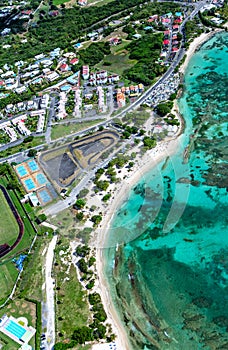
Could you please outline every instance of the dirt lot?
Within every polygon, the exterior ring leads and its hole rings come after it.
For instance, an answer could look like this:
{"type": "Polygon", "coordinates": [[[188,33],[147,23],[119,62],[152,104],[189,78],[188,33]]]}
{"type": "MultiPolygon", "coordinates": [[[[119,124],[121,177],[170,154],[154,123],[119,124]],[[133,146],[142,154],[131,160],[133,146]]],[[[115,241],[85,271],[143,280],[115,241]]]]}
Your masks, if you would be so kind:
{"type": "Polygon", "coordinates": [[[115,146],[119,138],[118,133],[113,131],[101,131],[89,136],[86,136],[79,140],[63,146],[58,147],[52,150],[46,151],[41,154],[39,158],[39,162],[49,179],[60,192],[62,188],[70,186],[77,177],[85,170],[87,171],[95,167],[101,161],[101,157],[104,152],[115,146]]]}

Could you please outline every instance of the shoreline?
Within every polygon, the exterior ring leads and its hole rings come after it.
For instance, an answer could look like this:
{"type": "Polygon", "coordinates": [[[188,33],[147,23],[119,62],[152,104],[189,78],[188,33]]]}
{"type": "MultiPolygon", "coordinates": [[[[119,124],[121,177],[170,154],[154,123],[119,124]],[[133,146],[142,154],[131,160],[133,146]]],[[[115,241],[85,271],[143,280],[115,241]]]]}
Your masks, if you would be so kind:
{"type": "MultiPolygon", "coordinates": [[[[99,227],[96,231],[97,235],[96,242],[96,255],[99,289],[104,307],[108,317],[108,322],[112,324],[113,331],[117,336],[115,341],[117,349],[126,350],[130,350],[131,348],[128,337],[117,311],[112,302],[108,283],[105,277],[104,268],[104,261],[103,254],[104,245],[107,241],[108,232],[110,228],[113,217],[116,212],[126,200],[133,186],[147,173],[161,162],[171,155],[175,154],[180,142],[180,139],[185,127],[185,121],[179,111],[177,100],[175,100],[172,112],[178,119],[180,123],[177,134],[171,139],[167,139],[162,141],[153,149],[145,153],[142,158],[138,157],[136,159],[136,163],[130,175],[119,184],[118,184],[113,197],[107,207],[102,208],[105,215],[99,227]]],[[[207,33],[203,33],[192,41],[186,53],[186,59],[179,69],[179,74],[184,74],[191,58],[194,54],[196,50],[200,48],[203,43],[207,41],[218,32],[223,30],[221,28],[207,33]]],[[[92,349],[107,349],[105,348],[99,347],[99,344],[92,347],[92,349]]]]}
{"type": "MultiPolygon", "coordinates": [[[[168,157],[174,154],[178,148],[180,141],[181,134],[180,133],[181,128],[179,128],[178,132],[174,139],[163,141],[159,143],[155,148],[145,153],[140,160],[138,156],[138,161],[129,177],[119,184],[111,201],[104,211],[105,215],[100,226],[96,231],[98,235],[96,241],[96,266],[98,278],[98,289],[106,312],[108,317],[108,321],[112,326],[113,332],[117,335],[115,342],[118,350],[129,350],[131,349],[128,338],[117,311],[115,308],[111,299],[108,283],[105,276],[104,269],[104,263],[103,252],[105,248],[107,248],[106,244],[109,230],[110,229],[112,220],[114,215],[120,207],[128,198],[131,188],[147,173],[153,168],[168,157]]],[[[91,349],[99,349],[99,344],[97,344],[91,349]]],[[[100,349],[103,349],[101,345],[100,349]]]]}
{"type": "Polygon", "coordinates": [[[186,58],[184,62],[179,69],[179,73],[184,74],[191,58],[198,49],[207,41],[217,33],[223,31],[223,29],[218,28],[213,31],[211,31],[207,33],[203,33],[198,37],[195,38],[190,44],[188,49],[186,53],[186,58]]]}

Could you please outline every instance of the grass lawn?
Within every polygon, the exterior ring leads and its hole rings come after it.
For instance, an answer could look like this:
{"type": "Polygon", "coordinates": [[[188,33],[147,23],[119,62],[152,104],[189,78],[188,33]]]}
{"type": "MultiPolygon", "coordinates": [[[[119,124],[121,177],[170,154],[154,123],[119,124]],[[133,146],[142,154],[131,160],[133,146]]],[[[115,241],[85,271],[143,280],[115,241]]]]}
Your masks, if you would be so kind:
{"type": "Polygon", "coordinates": [[[96,66],[98,68],[102,70],[107,70],[113,73],[115,73],[121,75],[123,74],[124,70],[128,69],[135,65],[137,62],[137,60],[131,60],[129,59],[129,55],[123,52],[122,52],[118,54],[113,55],[115,54],[106,55],[105,60],[103,61],[96,66]],[[106,62],[110,62],[111,64],[112,65],[108,66],[103,65],[103,62],[105,61],[106,62]]]}
{"type": "MultiPolygon", "coordinates": [[[[15,266],[12,262],[7,262],[7,263],[0,265],[0,282],[1,280],[0,287],[0,304],[3,304],[4,300],[7,298],[11,291],[18,275],[18,272],[15,266]]],[[[1,312],[1,308],[0,310],[1,312]]]]}
{"type": "Polygon", "coordinates": [[[57,6],[65,3],[71,1],[69,0],[53,0],[53,5],[57,6]]]}
{"type": "Polygon", "coordinates": [[[85,129],[97,124],[103,120],[96,119],[98,120],[88,121],[89,122],[76,123],[72,123],[68,125],[63,124],[55,125],[52,127],[51,138],[53,140],[78,132],[85,129]]]}
{"type": "Polygon", "coordinates": [[[0,224],[1,222],[0,229],[0,244],[2,244],[6,243],[11,244],[15,241],[17,237],[19,232],[19,228],[16,220],[8,204],[2,191],[0,191],[0,224]]]}
{"type": "Polygon", "coordinates": [[[89,312],[89,307],[85,300],[85,292],[83,291],[80,283],[77,279],[75,267],[71,264],[69,275],[64,277],[69,277],[70,281],[66,280],[65,282],[59,281],[57,274],[57,278],[58,282],[57,286],[61,285],[60,289],[57,294],[57,299],[61,300],[61,304],[56,304],[57,318],[57,330],[64,334],[64,338],[70,337],[76,327],[85,325],[87,323],[89,312]],[[61,316],[62,320],[59,320],[61,316]]]}
{"type": "Polygon", "coordinates": [[[19,152],[36,146],[41,144],[45,143],[45,139],[42,135],[41,137],[34,137],[34,138],[31,142],[25,143],[23,143],[19,145],[0,152],[0,158],[3,158],[19,152]]]}
{"type": "Polygon", "coordinates": [[[40,301],[42,300],[42,290],[41,290],[43,282],[42,268],[45,260],[45,255],[42,254],[49,241],[49,237],[41,238],[43,237],[38,237],[32,251],[28,265],[25,269],[19,286],[20,290],[26,297],[40,301]]]}
{"type": "Polygon", "coordinates": [[[18,350],[19,346],[19,344],[18,344],[4,334],[2,333],[0,333],[0,344],[4,344],[4,346],[0,349],[3,350],[18,350]]]}

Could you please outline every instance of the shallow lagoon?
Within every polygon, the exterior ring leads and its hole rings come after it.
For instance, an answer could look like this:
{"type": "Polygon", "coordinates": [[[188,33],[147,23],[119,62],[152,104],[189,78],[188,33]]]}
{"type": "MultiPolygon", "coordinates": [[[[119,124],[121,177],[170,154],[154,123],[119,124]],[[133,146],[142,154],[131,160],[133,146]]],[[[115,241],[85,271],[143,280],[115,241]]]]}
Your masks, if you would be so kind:
{"type": "Polygon", "coordinates": [[[181,143],[177,153],[144,176],[139,184],[131,191],[128,201],[123,204],[113,220],[110,236],[115,235],[118,248],[114,247],[106,249],[106,273],[114,303],[124,324],[133,349],[165,349],[169,350],[228,349],[228,234],[227,229],[228,205],[227,198],[228,172],[227,168],[228,64],[228,33],[217,34],[200,48],[191,59],[185,75],[185,91],[178,104],[186,122],[185,132],[181,137],[181,143]],[[183,155],[187,146],[189,153],[188,162],[184,161],[183,155]]]}

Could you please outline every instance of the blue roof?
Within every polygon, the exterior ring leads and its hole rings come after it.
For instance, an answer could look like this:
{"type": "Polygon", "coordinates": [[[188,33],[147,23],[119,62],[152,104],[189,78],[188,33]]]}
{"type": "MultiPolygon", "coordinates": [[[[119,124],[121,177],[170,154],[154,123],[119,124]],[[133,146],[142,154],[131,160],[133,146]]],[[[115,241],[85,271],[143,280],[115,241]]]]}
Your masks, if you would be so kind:
{"type": "Polygon", "coordinates": [[[174,14],[178,17],[181,17],[182,15],[182,13],[181,12],[177,12],[174,14]]]}
{"type": "Polygon", "coordinates": [[[149,30],[154,28],[151,26],[147,26],[143,28],[145,29],[143,30],[149,30]]]}

